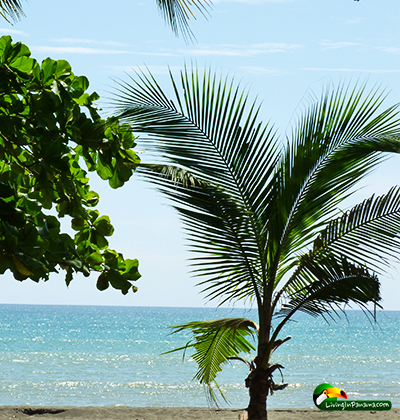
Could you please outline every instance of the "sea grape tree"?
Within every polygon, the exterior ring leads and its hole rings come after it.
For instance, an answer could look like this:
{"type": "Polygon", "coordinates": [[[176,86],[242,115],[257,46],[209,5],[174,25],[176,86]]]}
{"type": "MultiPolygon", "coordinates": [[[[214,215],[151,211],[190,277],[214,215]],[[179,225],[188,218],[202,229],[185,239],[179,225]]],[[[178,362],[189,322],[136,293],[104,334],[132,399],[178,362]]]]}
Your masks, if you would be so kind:
{"type": "Polygon", "coordinates": [[[135,142],[129,126],[121,124],[115,119],[102,120],[95,105],[98,96],[95,92],[88,94],[89,83],[87,77],[75,75],[67,61],[47,58],[40,65],[31,55],[29,48],[20,42],[13,43],[10,36],[2,36],[0,40],[0,275],[10,270],[17,280],[48,280],[51,273],[65,270],[65,280],[67,285],[71,282],[74,273],[79,272],[86,276],[93,272],[98,272],[97,289],[104,290],[110,285],[125,294],[131,289],[137,291],[131,283],[140,277],[137,259],[124,259],[122,254],[109,248],[107,239],[114,231],[108,216],[100,215],[96,207],[100,197],[90,188],[87,170],[95,172],[113,188],[121,187],[131,176],[140,161],[133,149],[135,142]],[[59,218],[69,217],[74,234],[62,232],[59,218]]]}

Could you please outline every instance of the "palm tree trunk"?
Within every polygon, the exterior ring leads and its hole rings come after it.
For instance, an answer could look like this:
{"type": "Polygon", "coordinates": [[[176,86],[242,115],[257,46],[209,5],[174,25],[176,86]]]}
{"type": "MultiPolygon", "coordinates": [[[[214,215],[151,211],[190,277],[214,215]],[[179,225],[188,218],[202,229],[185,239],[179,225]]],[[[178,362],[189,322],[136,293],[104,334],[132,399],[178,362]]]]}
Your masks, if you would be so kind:
{"type": "Polygon", "coordinates": [[[250,399],[248,408],[247,408],[249,420],[267,420],[267,408],[266,408],[269,389],[268,382],[269,378],[268,371],[259,367],[254,370],[254,376],[251,380],[249,387],[249,391],[250,399]]]}
{"type": "Polygon", "coordinates": [[[250,400],[247,408],[240,419],[240,420],[244,420],[247,418],[249,420],[267,420],[267,399],[269,392],[269,386],[270,374],[269,370],[264,369],[260,367],[256,367],[249,375],[246,380],[246,385],[249,389],[250,400]]]}
{"type": "MultiPolygon", "coordinates": [[[[269,334],[271,325],[271,321],[270,312],[271,314],[270,304],[265,305],[261,305],[258,307],[259,313],[259,321],[260,325],[259,334],[259,340],[257,356],[254,361],[253,369],[245,380],[245,384],[249,391],[250,400],[247,408],[245,411],[245,417],[239,420],[267,420],[267,398],[269,393],[270,387],[271,374],[270,370],[263,367],[263,364],[268,347],[269,339],[269,334]]],[[[265,302],[271,303],[271,298],[266,298],[265,302]]]]}

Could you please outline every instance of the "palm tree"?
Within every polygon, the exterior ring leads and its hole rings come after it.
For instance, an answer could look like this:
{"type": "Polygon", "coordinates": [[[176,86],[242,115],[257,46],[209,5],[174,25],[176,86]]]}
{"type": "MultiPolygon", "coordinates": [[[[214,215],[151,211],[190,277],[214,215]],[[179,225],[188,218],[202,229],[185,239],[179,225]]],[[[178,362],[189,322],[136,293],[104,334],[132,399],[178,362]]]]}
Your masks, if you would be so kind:
{"type": "MultiPolygon", "coordinates": [[[[211,0],[156,0],[159,8],[165,20],[177,36],[181,33],[186,40],[193,40],[194,36],[189,26],[189,21],[191,18],[195,19],[195,12],[198,12],[204,16],[206,16],[211,5],[211,0]]],[[[10,22],[9,18],[14,21],[17,20],[24,15],[24,14],[20,0],[0,0],[0,14],[6,21],[10,22]]]]}
{"type": "Polygon", "coordinates": [[[268,395],[286,386],[274,382],[272,374],[283,366],[271,363],[271,354],[291,337],[280,338],[281,329],[297,311],[328,319],[340,314],[346,305],[356,304],[372,316],[370,304],[380,307],[379,281],[377,275],[387,267],[400,248],[400,187],[395,187],[382,196],[369,198],[347,211],[339,211],[338,205],[353,194],[355,184],[392,153],[400,152],[400,123],[396,105],[380,112],[384,94],[377,89],[367,93],[365,85],[352,88],[343,85],[326,91],[304,111],[293,128],[290,141],[281,141],[271,126],[258,121],[260,107],[231,79],[218,77],[208,69],[202,75],[195,69],[184,69],[178,83],[171,74],[173,101],[168,97],[150,73],[139,72],[127,82],[119,81],[115,101],[120,118],[130,123],[134,133],[145,133],[144,146],[158,154],[158,164],[142,166],[141,173],[160,188],[173,202],[182,220],[195,257],[191,259],[194,274],[203,278],[200,284],[209,299],[218,299],[220,303],[242,299],[254,301],[258,310],[258,323],[248,319],[226,319],[192,322],[173,327],[175,331],[190,330],[194,338],[184,348],[192,348],[198,367],[196,378],[209,386],[211,396],[215,399],[216,376],[224,363],[233,358],[245,361],[251,371],[245,381],[250,393],[250,404],[244,413],[250,419],[267,419],[266,402],[268,395]],[[253,360],[247,361],[239,354],[256,352],[253,360]],[[256,337],[257,349],[246,338],[250,333],[256,337]]]}

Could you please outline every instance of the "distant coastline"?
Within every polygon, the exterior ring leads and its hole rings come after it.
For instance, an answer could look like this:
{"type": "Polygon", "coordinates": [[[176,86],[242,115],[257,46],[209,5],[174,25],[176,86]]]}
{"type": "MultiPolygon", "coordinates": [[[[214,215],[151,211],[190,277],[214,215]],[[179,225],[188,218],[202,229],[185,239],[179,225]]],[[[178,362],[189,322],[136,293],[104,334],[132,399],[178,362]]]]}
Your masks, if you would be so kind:
{"type": "MultiPolygon", "coordinates": [[[[62,303],[64,304],[42,303],[37,304],[35,303],[1,303],[0,301],[0,306],[4,305],[15,306],[43,306],[50,307],[48,306],[57,307],[93,307],[116,308],[132,308],[155,309],[173,309],[210,310],[243,311],[252,311],[257,312],[257,309],[254,307],[246,307],[236,306],[229,307],[225,306],[221,307],[215,306],[216,307],[206,306],[159,306],[137,305],[116,305],[94,304],[74,304],[62,303]]],[[[377,313],[400,312],[400,309],[377,309],[377,313]]],[[[355,312],[359,313],[363,313],[364,311],[360,309],[355,309],[347,308],[346,311],[351,313],[355,312]]],[[[373,312],[372,308],[371,310],[372,314],[373,312]]]]}

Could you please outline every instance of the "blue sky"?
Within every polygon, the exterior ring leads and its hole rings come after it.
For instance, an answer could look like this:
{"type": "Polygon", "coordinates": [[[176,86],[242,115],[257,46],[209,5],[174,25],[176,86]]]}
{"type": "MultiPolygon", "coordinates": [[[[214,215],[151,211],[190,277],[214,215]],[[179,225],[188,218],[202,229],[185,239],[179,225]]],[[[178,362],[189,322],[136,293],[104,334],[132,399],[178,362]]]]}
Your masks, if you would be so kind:
{"type": "MultiPolygon", "coordinates": [[[[167,67],[176,73],[186,64],[194,63],[200,68],[208,66],[222,74],[232,76],[250,91],[250,96],[262,102],[262,119],[272,121],[284,137],[310,90],[319,95],[323,87],[343,81],[353,83],[367,81],[370,87],[377,85],[388,90],[387,106],[400,101],[400,2],[396,0],[274,0],[215,0],[208,20],[200,16],[191,24],[197,43],[189,44],[174,36],[158,12],[155,0],[121,0],[113,2],[94,0],[60,2],[52,0],[42,0],[22,4],[27,16],[12,26],[0,20],[0,35],[8,34],[29,46],[33,56],[40,61],[47,57],[69,60],[75,74],[88,76],[91,89],[98,92],[102,98],[101,105],[106,112],[112,111],[106,99],[115,87],[114,78],[128,79],[125,73],[147,65],[163,86],[167,86],[167,67]]],[[[139,259],[142,278],[138,283],[139,293],[123,296],[113,290],[98,292],[95,288],[95,277],[86,278],[76,277],[67,290],[61,276],[54,276],[48,283],[18,282],[9,275],[4,275],[0,303],[94,304],[105,305],[178,306],[202,306],[206,303],[188,272],[187,261],[188,253],[177,217],[163,198],[147,184],[135,177],[123,188],[114,192],[103,182],[93,178],[92,187],[101,194],[100,211],[109,215],[116,229],[110,245],[128,257],[139,259]]],[[[365,180],[364,188],[357,196],[360,200],[372,194],[386,192],[391,185],[399,184],[400,158],[396,157],[385,163],[379,171],[365,180]]],[[[384,309],[400,310],[400,263],[381,278],[384,309]]]]}

